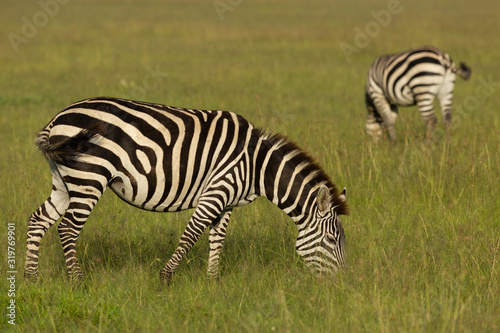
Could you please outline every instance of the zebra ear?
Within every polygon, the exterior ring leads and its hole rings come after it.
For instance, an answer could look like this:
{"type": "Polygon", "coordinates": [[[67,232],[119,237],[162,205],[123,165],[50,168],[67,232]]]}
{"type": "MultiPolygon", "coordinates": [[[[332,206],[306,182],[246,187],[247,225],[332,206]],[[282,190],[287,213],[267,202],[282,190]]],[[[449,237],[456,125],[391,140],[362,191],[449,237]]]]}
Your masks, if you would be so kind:
{"type": "Polygon", "coordinates": [[[344,187],[343,191],[339,194],[338,198],[341,202],[345,203],[346,201],[346,188],[344,187]]]}
{"type": "Polygon", "coordinates": [[[317,200],[316,198],[317,202],[320,212],[324,212],[327,210],[330,203],[330,192],[327,186],[323,185],[322,184],[318,191],[317,200]]]}

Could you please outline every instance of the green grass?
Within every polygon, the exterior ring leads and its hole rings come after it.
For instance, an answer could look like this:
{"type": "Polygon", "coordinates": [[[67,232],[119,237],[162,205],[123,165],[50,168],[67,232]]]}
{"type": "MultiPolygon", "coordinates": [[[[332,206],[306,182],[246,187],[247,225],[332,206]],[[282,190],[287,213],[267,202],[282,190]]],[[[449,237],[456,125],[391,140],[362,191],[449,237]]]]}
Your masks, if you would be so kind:
{"type": "Polygon", "coordinates": [[[363,28],[374,19],[369,12],[387,9],[388,1],[333,2],[329,1],[243,1],[220,20],[211,1],[70,1],[15,53],[7,36],[11,32],[22,34],[23,16],[30,20],[42,9],[36,2],[2,1],[0,16],[0,178],[0,315],[0,328],[16,331],[101,331],[350,332],[362,331],[401,332],[490,332],[500,330],[500,296],[498,263],[500,247],[500,125],[498,83],[483,91],[483,81],[499,82],[500,35],[496,0],[483,1],[482,6],[466,1],[401,1],[402,10],[348,62],[338,44],[342,42],[354,45],[355,27],[363,28]],[[173,252],[191,212],[164,214],[144,212],[127,205],[110,192],[105,194],[89,218],[77,245],[86,278],[80,287],[69,285],[56,228],[49,230],[41,247],[40,280],[34,283],[23,279],[27,218],[50,194],[49,168],[33,144],[35,134],[61,109],[73,101],[100,95],[133,98],[185,107],[227,109],[241,114],[256,125],[286,134],[315,156],[338,186],[347,188],[352,215],[343,218],[347,241],[348,267],[333,278],[317,278],[306,269],[293,250],[297,230],[289,218],[265,199],[234,211],[222,257],[220,284],[205,280],[208,247],[206,234],[182,263],[171,285],[167,289],[159,283],[159,272],[173,252]],[[397,124],[398,145],[390,147],[385,139],[375,146],[365,135],[363,90],[368,69],[375,56],[431,43],[448,51],[456,62],[465,61],[473,70],[470,81],[456,80],[454,104],[455,127],[449,144],[442,142],[440,132],[431,146],[424,145],[424,125],[415,108],[401,109],[397,124]],[[7,325],[8,284],[4,273],[7,269],[7,226],[9,222],[16,224],[16,326],[7,325]],[[146,81],[149,68],[162,72],[157,81],[146,81]]]}

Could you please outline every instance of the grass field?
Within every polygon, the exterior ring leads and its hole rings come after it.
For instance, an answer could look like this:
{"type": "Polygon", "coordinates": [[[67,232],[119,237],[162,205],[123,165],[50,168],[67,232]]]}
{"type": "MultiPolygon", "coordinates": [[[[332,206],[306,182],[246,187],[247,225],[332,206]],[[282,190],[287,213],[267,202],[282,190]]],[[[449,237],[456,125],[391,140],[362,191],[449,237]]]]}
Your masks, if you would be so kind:
{"type": "Polygon", "coordinates": [[[0,25],[0,222],[0,330],[27,331],[287,332],[489,332],[500,331],[499,253],[500,249],[500,95],[498,1],[396,1],[228,1],[116,1],[108,0],[53,2],[46,9],[37,2],[1,0],[0,25]],[[33,144],[35,134],[60,110],[76,100],[101,95],[139,99],[176,106],[232,110],[255,124],[287,135],[317,159],[338,186],[347,188],[351,215],[343,218],[348,266],[333,278],[318,278],[308,271],[295,253],[296,226],[279,209],[263,199],[234,211],[221,261],[221,278],[218,284],[205,279],[208,244],[205,234],[183,262],[168,289],[159,284],[159,272],[172,254],[191,212],[160,214],[141,211],[123,203],[111,191],[106,192],[91,215],[78,242],[79,257],[86,277],[80,287],[69,285],[56,227],[48,231],[41,248],[40,281],[32,282],[23,280],[27,217],[50,195],[50,175],[47,164],[33,144]],[[401,109],[397,124],[398,144],[391,148],[385,139],[375,146],[364,133],[365,112],[363,92],[367,70],[375,57],[428,43],[448,51],[456,62],[465,61],[473,70],[470,81],[456,80],[454,104],[454,131],[448,145],[439,130],[431,146],[424,143],[425,128],[416,108],[401,109]],[[15,296],[9,295],[8,238],[8,222],[15,226],[15,296]],[[15,301],[15,326],[8,323],[11,299],[15,301]],[[348,56],[340,47],[348,44],[357,50],[348,56]]]}

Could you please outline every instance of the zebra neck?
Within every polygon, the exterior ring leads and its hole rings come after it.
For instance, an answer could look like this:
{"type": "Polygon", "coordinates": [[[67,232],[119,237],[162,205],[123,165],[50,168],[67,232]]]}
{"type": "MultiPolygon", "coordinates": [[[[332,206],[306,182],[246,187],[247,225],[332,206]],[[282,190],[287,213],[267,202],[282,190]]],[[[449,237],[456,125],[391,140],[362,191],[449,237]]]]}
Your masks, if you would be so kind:
{"type": "Polygon", "coordinates": [[[313,194],[318,185],[318,179],[321,173],[311,158],[294,144],[283,139],[279,140],[273,139],[261,139],[259,143],[254,157],[255,163],[256,176],[255,180],[259,195],[264,196],[280,208],[297,223],[305,216],[310,214],[313,198],[313,194]]]}

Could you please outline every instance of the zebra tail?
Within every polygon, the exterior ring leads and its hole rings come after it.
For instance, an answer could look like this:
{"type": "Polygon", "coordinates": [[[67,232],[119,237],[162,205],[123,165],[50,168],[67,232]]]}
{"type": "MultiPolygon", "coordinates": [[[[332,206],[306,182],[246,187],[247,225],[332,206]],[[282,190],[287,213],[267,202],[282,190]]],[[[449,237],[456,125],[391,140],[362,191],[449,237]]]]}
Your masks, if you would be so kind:
{"type": "Polygon", "coordinates": [[[98,134],[100,133],[99,128],[95,127],[81,130],[77,135],[65,138],[65,139],[56,143],[50,143],[49,140],[50,129],[46,128],[40,132],[38,134],[35,140],[35,144],[47,160],[57,162],[73,161],[80,155],[84,153],[94,145],[90,141],[98,134]]]}
{"type": "Polygon", "coordinates": [[[460,68],[456,69],[456,74],[458,74],[462,79],[467,80],[468,80],[471,74],[471,68],[466,65],[465,63],[461,62],[460,61],[459,67],[460,68]]]}

